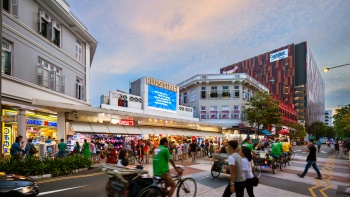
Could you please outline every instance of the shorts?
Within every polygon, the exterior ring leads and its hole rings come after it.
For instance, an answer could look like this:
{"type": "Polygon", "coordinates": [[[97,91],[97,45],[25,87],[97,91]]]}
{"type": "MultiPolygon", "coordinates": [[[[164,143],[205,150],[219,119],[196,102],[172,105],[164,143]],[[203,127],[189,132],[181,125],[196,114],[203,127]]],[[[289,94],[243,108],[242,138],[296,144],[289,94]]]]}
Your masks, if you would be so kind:
{"type": "Polygon", "coordinates": [[[164,180],[166,187],[176,187],[176,185],[170,173],[171,172],[167,172],[167,173],[162,175],[161,178],[164,180]]]}
{"type": "Polygon", "coordinates": [[[99,153],[100,155],[100,151],[96,151],[97,156],[99,153]]]}

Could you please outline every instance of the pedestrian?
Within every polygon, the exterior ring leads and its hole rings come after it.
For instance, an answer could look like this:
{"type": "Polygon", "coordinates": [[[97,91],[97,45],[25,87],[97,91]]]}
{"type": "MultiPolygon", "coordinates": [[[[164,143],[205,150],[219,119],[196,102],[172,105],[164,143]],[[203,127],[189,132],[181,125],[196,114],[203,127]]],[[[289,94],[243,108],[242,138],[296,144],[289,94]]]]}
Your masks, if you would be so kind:
{"type": "Polygon", "coordinates": [[[12,145],[10,149],[11,159],[13,159],[20,160],[22,156],[22,152],[20,146],[21,141],[19,137],[18,138],[17,136],[15,141],[12,145]]]}
{"type": "Polygon", "coordinates": [[[90,155],[91,153],[92,162],[96,163],[96,147],[94,143],[94,140],[91,140],[90,147],[90,155]]]}
{"type": "Polygon", "coordinates": [[[321,144],[322,144],[320,140],[317,142],[317,147],[319,153],[321,148],[321,144]]]}
{"type": "Polygon", "coordinates": [[[137,151],[138,161],[139,164],[141,164],[145,161],[143,161],[144,153],[144,147],[142,141],[143,140],[138,140],[138,143],[136,147],[137,151]]]}
{"type": "Polygon", "coordinates": [[[146,141],[144,146],[145,160],[146,160],[145,163],[148,164],[149,163],[149,159],[150,145],[149,141],[146,141]]]}
{"type": "Polygon", "coordinates": [[[26,157],[30,157],[36,154],[37,152],[36,147],[35,149],[33,142],[32,144],[32,139],[30,138],[29,137],[28,142],[26,145],[25,150],[26,157]]]}
{"type": "Polygon", "coordinates": [[[182,155],[183,160],[187,161],[186,160],[187,158],[188,164],[189,166],[190,164],[190,162],[188,154],[189,147],[187,141],[188,140],[183,140],[183,152],[182,150],[183,157],[182,155]]]}
{"type": "Polygon", "coordinates": [[[322,180],[322,176],[317,166],[316,161],[316,149],[313,142],[310,142],[307,147],[306,153],[307,152],[309,152],[309,156],[308,154],[306,161],[307,161],[304,172],[301,174],[297,174],[299,177],[304,178],[304,177],[307,173],[309,168],[312,166],[316,172],[318,176],[314,178],[322,180]]]}
{"type": "Polygon", "coordinates": [[[209,154],[210,164],[212,163],[213,152],[214,154],[215,152],[213,141],[210,141],[209,147],[209,151],[208,156],[209,154]]]}
{"type": "Polygon", "coordinates": [[[337,140],[334,141],[335,152],[336,158],[338,156],[339,152],[339,144],[337,140]]]}
{"type": "Polygon", "coordinates": [[[80,153],[80,145],[78,141],[77,140],[75,147],[74,145],[73,153],[75,154],[80,153]]]}
{"type": "Polygon", "coordinates": [[[107,144],[107,150],[106,152],[107,156],[106,156],[107,158],[106,163],[115,164],[117,163],[117,155],[114,147],[112,143],[108,142],[107,141],[108,146],[107,144]]]}
{"type": "Polygon", "coordinates": [[[195,140],[193,140],[193,141],[190,145],[190,149],[192,158],[192,162],[196,161],[196,157],[197,145],[195,140]]]}
{"type": "Polygon", "coordinates": [[[101,155],[102,144],[98,138],[95,142],[96,156],[96,163],[100,163],[101,157],[100,153],[101,155]]]}
{"type": "Polygon", "coordinates": [[[182,143],[180,141],[177,146],[177,152],[178,160],[182,160],[182,164],[184,160],[183,159],[183,148],[184,148],[182,143]]]}
{"type": "Polygon", "coordinates": [[[241,156],[237,153],[238,143],[237,141],[232,141],[232,140],[228,142],[228,151],[230,155],[228,158],[228,162],[230,173],[230,180],[223,194],[223,197],[229,197],[234,193],[236,193],[236,197],[243,197],[244,195],[244,189],[246,185],[246,181],[245,176],[243,170],[242,160],[241,156]]]}
{"type": "Polygon", "coordinates": [[[61,141],[58,145],[59,152],[58,153],[58,158],[64,158],[66,155],[67,144],[65,142],[64,144],[64,139],[61,139],[61,141]]]}
{"type": "Polygon", "coordinates": [[[253,187],[254,181],[254,175],[252,169],[251,160],[252,162],[252,154],[249,148],[247,147],[242,147],[242,148],[239,152],[239,154],[242,158],[242,162],[244,174],[245,174],[246,182],[246,189],[249,197],[254,197],[253,187]]]}
{"type": "Polygon", "coordinates": [[[82,152],[83,156],[87,158],[91,158],[90,147],[90,142],[89,144],[85,138],[84,141],[82,148],[82,152]]]}

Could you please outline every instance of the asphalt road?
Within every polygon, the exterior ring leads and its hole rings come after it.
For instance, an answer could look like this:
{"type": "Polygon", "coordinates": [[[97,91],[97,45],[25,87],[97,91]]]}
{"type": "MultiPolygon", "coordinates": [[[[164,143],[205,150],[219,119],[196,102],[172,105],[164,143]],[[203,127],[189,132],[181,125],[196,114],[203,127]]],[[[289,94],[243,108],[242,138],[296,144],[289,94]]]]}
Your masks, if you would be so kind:
{"type": "MultiPolygon", "coordinates": [[[[334,186],[327,188],[324,185],[329,183],[331,186],[331,181],[324,180],[325,182],[315,182],[316,180],[309,178],[317,175],[311,167],[308,174],[309,179],[302,179],[297,177],[295,173],[300,173],[305,166],[305,158],[308,154],[305,146],[296,146],[295,149],[296,155],[296,159],[292,166],[288,167],[282,172],[278,171],[277,174],[272,174],[271,169],[266,169],[264,170],[260,179],[260,184],[267,186],[301,194],[307,196],[311,196],[313,191],[313,196],[335,196],[336,190],[334,186]]],[[[99,196],[107,196],[107,192],[104,190],[108,179],[107,175],[102,173],[100,167],[99,167],[75,175],[63,176],[45,180],[39,182],[40,196],[54,197],[55,196],[74,197],[78,196],[82,197],[99,196]]],[[[321,152],[317,154],[317,157],[324,162],[318,162],[318,166],[324,177],[328,178],[332,177],[335,181],[337,174],[349,174],[349,168],[344,165],[338,168],[337,160],[343,160],[339,157],[333,160],[334,154],[334,147],[329,148],[325,146],[321,148],[321,152]]],[[[201,184],[215,189],[226,185],[229,179],[229,175],[220,175],[218,179],[213,179],[210,174],[210,165],[207,164],[208,168],[204,170],[194,172],[190,177],[194,178],[198,184],[201,184]]],[[[338,176],[337,181],[343,181],[346,186],[350,181],[338,176]]]]}

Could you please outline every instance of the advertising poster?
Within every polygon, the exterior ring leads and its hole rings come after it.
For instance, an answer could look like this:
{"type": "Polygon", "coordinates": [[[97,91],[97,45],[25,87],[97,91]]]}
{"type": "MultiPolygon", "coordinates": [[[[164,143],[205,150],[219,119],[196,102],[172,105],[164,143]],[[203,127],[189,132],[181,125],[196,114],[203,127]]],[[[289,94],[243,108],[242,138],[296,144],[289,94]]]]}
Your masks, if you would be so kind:
{"type": "Polygon", "coordinates": [[[177,107],[176,105],[177,97],[176,92],[168,90],[158,87],[150,85],[148,85],[148,107],[157,109],[171,111],[175,112],[177,107]]]}
{"type": "Polygon", "coordinates": [[[11,142],[11,127],[3,127],[3,131],[2,135],[3,137],[2,141],[3,143],[3,147],[2,152],[3,150],[4,155],[8,155],[10,154],[11,142]]]}

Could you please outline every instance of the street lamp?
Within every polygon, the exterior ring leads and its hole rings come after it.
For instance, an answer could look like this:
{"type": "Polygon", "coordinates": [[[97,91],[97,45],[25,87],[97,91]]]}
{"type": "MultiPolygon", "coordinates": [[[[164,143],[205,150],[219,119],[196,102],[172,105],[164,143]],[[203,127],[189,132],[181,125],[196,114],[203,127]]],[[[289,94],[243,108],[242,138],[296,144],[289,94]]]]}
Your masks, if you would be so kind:
{"type": "Polygon", "coordinates": [[[329,68],[325,68],[323,71],[323,72],[327,72],[331,69],[332,69],[345,66],[350,65],[350,63],[346,64],[345,64],[333,67],[329,68]]]}

